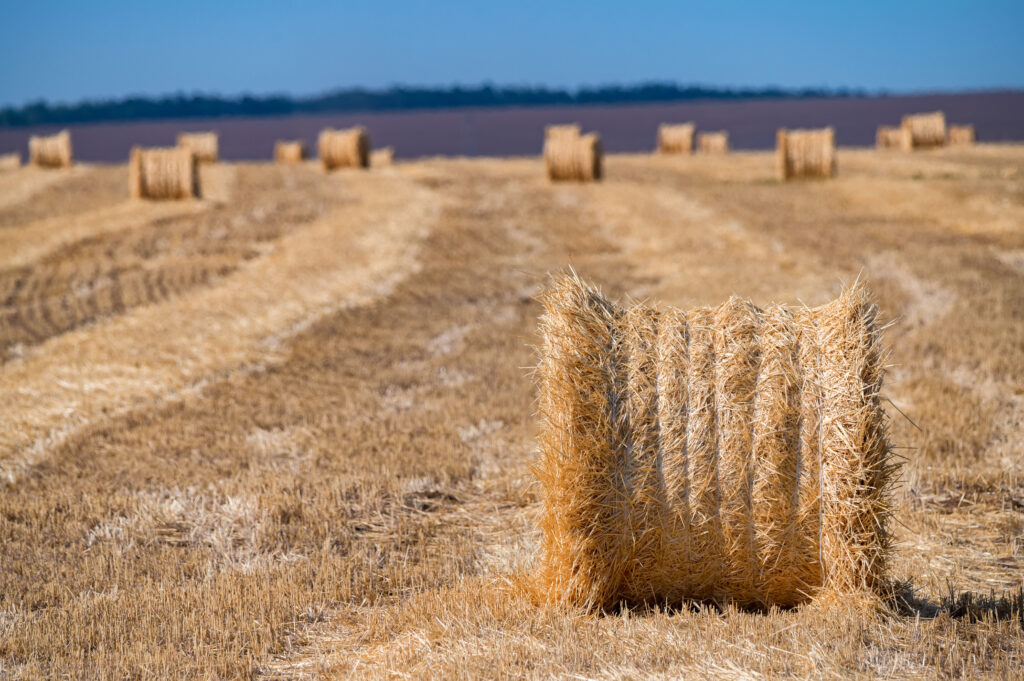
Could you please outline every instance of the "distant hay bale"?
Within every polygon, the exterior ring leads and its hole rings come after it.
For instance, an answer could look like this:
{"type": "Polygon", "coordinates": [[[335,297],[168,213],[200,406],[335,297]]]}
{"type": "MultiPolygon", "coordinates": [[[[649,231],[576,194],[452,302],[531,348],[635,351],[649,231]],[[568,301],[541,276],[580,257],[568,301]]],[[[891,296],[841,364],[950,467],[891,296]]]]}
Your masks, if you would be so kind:
{"type": "Polygon", "coordinates": [[[695,123],[684,123],[682,124],[661,124],[658,129],[658,152],[665,154],[692,154],[695,123]]]}
{"type": "Polygon", "coordinates": [[[829,127],[824,129],[802,130],[792,130],[780,129],[777,133],[777,158],[778,174],[781,180],[804,177],[833,177],[836,173],[836,154],[834,128],[829,127]]]}
{"type": "Polygon", "coordinates": [[[890,126],[878,126],[876,133],[876,147],[880,149],[901,149],[905,147],[904,139],[906,132],[902,127],[890,126]]]}
{"type": "Polygon", "coordinates": [[[603,150],[599,134],[593,133],[581,135],[579,126],[548,126],[543,150],[548,177],[553,181],[579,181],[583,182],[600,180],[603,173],[603,150]]]}
{"type": "Polygon", "coordinates": [[[378,149],[372,151],[370,162],[373,167],[393,165],[394,159],[394,151],[393,147],[389,146],[378,149]]]}
{"type": "Polygon", "coordinates": [[[697,145],[700,153],[707,155],[720,155],[729,153],[729,137],[727,131],[720,131],[716,132],[702,132],[697,135],[697,145]]]}
{"type": "Polygon", "coordinates": [[[156,199],[185,199],[199,196],[199,182],[198,159],[192,150],[183,147],[153,148],[145,149],[137,146],[132,148],[129,165],[131,194],[133,198],[156,199]]]}
{"type": "Polygon", "coordinates": [[[21,158],[20,153],[16,152],[0,154],[0,170],[11,170],[21,168],[21,158]]]}
{"type": "Polygon", "coordinates": [[[281,140],[275,141],[274,152],[274,159],[276,163],[289,164],[300,163],[308,157],[308,151],[306,143],[300,140],[291,141],[281,140]]]}
{"type": "Polygon", "coordinates": [[[208,131],[206,132],[183,132],[178,134],[177,141],[178,146],[189,150],[196,155],[197,159],[200,163],[216,163],[219,159],[219,137],[216,132],[208,131]]]}
{"type": "Polygon", "coordinates": [[[976,141],[975,136],[975,129],[973,125],[950,125],[948,132],[948,140],[950,145],[965,146],[973,145],[976,141]]]}
{"type": "Polygon", "coordinates": [[[903,149],[907,151],[922,148],[940,147],[944,145],[947,137],[945,116],[943,112],[935,112],[909,115],[903,116],[901,126],[904,130],[903,149]]]}
{"type": "Polygon", "coordinates": [[[29,163],[34,166],[48,168],[63,168],[70,167],[73,162],[72,146],[70,132],[66,129],[58,133],[50,136],[30,136],[29,141],[29,163]]]}
{"type": "Polygon", "coordinates": [[[338,168],[350,167],[355,168],[368,168],[370,163],[370,140],[367,131],[361,126],[341,130],[329,129],[322,130],[319,136],[318,147],[321,162],[325,170],[329,171],[338,168]]]}
{"type": "Polygon", "coordinates": [[[887,420],[879,398],[885,357],[874,305],[864,287],[856,284],[831,302],[814,309],[772,306],[764,310],[736,297],[714,308],[656,310],[641,304],[624,310],[574,277],[564,277],[544,293],[539,368],[539,453],[534,468],[542,493],[542,551],[536,583],[543,600],[587,608],[607,608],[621,602],[678,603],[689,600],[733,601],[739,604],[792,606],[826,594],[871,594],[882,588],[890,547],[888,520],[895,469],[887,437],[887,420]]]}

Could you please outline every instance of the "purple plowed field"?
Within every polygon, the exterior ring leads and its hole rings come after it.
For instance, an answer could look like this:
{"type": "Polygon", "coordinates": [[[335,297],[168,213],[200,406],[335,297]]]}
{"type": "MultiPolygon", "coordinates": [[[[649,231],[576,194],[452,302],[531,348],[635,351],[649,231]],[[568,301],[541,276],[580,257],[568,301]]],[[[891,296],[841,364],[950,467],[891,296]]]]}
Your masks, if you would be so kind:
{"type": "MultiPolygon", "coordinates": [[[[270,159],[275,139],[303,139],[314,145],[318,131],[326,126],[345,127],[360,123],[369,129],[374,146],[393,146],[399,159],[436,155],[491,156],[531,155],[539,153],[545,124],[574,121],[601,133],[607,152],[632,152],[652,149],[658,123],[693,121],[703,130],[728,129],[734,149],[762,149],[774,146],[776,128],[835,126],[838,144],[846,146],[872,145],[878,124],[897,124],[902,114],[942,109],[951,123],[974,123],[979,142],[1024,140],[1024,91],[1009,92],[831,99],[693,102],[661,104],[484,109],[306,115],[254,118],[223,118],[70,125],[76,158],[83,161],[124,162],[132,145],[171,145],[181,130],[217,130],[220,134],[221,154],[224,159],[270,159]]],[[[60,127],[0,129],[0,153],[15,151],[26,153],[28,135],[38,132],[50,132],[60,127]]]]}

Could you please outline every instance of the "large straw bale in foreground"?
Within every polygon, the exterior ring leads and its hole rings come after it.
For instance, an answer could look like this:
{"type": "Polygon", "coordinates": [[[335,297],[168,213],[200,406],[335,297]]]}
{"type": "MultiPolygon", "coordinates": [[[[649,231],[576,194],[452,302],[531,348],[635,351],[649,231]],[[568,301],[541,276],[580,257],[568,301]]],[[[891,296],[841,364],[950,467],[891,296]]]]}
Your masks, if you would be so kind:
{"type": "Polygon", "coordinates": [[[595,133],[580,135],[578,126],[549,126],[546,130],[546,136],[543,150],[548,177],[553,181],[595,181],[601,179],[603,172],[603,151],[600,136],[595,133]]]}
{"type": "Polygon", "coordinates": [[[352,167],[357,168],[368,168],[370,163],[370,138],[365,128],[359,126],[344,130],[326,129],[322,130],[319,136],[318,147],[321,162],[325,170],[329,171],[338,168],[352,167]]]}
{"type": "Polygon", "coordinates": [[[879,401],[884,359],[875,307],[864,287],[856,285],[828,304],[813,309],[772,306],[764,310],[736,297],[714,308],[656,310],[641,304],[623,310],[574,277],[564,277],[543,296],[541,360],[539,366],[539,457],[534,469],[543,490],[542,555],[537,585],[545,600],[583,607],[607,607],[619,602],[679,602],[696,599],[789,606],[828,594],[874,594],[883,581],[890,545],[887,523],[893,473],[886,418],[879,401]]]}
{"type": "Polygon", "coordinates": [[[950,125],[948,132],[948,140],[950,145],[965,146],[973,145],[975,142],[975,129],[973,125],[950,125]]]}
{"type": "Polygon", "coordinates": [[[906,145],[904,139],[907,133],[902,127],[890,126],[878,126],[876,133],[876,147],[880,149],[903,149],[906,145]]]}
{"type": "Polygon", "coordinates": [[[287,164],[291,164],[300,163],[308,157],[308,150],[305,142],[298,140],[279,140],[275,142],[274,151],[274,159],[276,163],[287,164]]]}
{"type": "Polygon", "coordinates": [[[666,154],[692,154],[695,124],[691,122],[679,124],[661,124],[658,129],[658,152],[666,154]]]}
{"type": "Polygon", "coordinates": [[[0,154],[0,170],[11,170],[21,168],[21,158],[20,153],[16,152],[0,154]]]}
{"type": "Polygon", "coordinates": [[[29,136],[29,159],[30,165],[48,168],[61,168],[70,167],[73,162],[72,146],[70,132],[66,129],[56,134],[49,136],[29,136]]]}
{"type": "Polygon", "coordinates": [[[199,183],[198,160],[195,154],[189,149],[180,147],[143,149],[139,147],[132,147],[129,164],[131,196],[135,198],[156,199],[185,199],[199,196],[199,183]]]}
{"type": "Polygon", "coordinates": [[[945,145],[947,136],[946,129],[946,121],[944,112],[935,112],[909,115],[903,116],[901,126],[904,130],[903,149],[909,151],[920,148],[940,147],[945,145]]]}
{"type": "Polygon", "coordinates": [[[380,167],[393,165],[394,159],[394,147],[388,146],[371,151],[371,157],[370,162],[372,167],[380,167]]]}
{"type": "Polygon", "coordinates": [[[707,155],[722,155],[730,152],[728,131],[719,131],[717,132],[702,132],[697,135],[697,145],[700,153],[707,155]]]}
{"type": "Polygon", "coordinates": [[[779,178],[783,180],[802,177],[833,177],[836,173],[836,154],[834,129],[829,127],[823,129],[801,130],[792,130],[780,129],[777,133],[777,162],[779,178]]]}
{"type": "Polygon", "coordinates": [[[183,132],[178,134],[177,141],[178,146],[189,150],[195,155],[200,163],[216,163],[219,159],[219,137],[216,132],[209,131],[205,132],[183,132]]]}

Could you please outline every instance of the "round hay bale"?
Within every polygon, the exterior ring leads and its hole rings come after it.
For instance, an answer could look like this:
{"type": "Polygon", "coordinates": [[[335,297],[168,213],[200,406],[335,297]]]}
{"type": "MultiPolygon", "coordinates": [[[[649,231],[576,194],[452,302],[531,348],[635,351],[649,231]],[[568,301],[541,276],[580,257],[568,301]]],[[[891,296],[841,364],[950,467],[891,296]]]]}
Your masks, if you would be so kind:
{"type": "Polygon", "coordinates": [[[0,154],[0,170],[13,170],[21,167],[21,155],[17,152],[13,152],[11,153],[0,154]]]}
{"type": "Polygon", "coordinates": [[[723,155],[728,153],[730,149],[729,144],[729,137],[727,131],[719,131],[715,132],[702,132],[697,135],[697,143],[700,153],[707,155],[723,155]]]}
{"type": "Polygon", "coordinates": [[[671,154],[692,154],[695,124],[691,122],[679,124],[661,124],[658,129],[657,147],[658,153],[671,154]]]}
{"type": "Polygon", "coordinates": [[[195,154],[189,149],[181,147],[159,148],[150,148],[132,147],[129,164],[131,196],[135,198],[164,200],[193,198],[200,196],[199,183],[198,160],[195,154]]]}
{"type": "Polygon", "coordinates": [[[777,133],[777,166],[779,178],[783,180],[805,177],[829,178],[835,176],[837,169],[834,128],[829,127],[824,129],[802,130],[792,130],[780,129],[777,133]]]}
{"type": "Polygon", "coordinates": [[[389,146],[378,149],[372,151],[370,161],[371,166],[376,167],[391,166],[394,161],[394,151],[393,147],[389,146]]]}
{"type": "Polygon", "coordinates": [[[906,132],[902,127],[890,126],[878,126],[876,133],[876,147],[880,149],[903,149],[906,145],[905,139],[906,132]]]}
{"type": "Polygon", "coordinates": [[[973,145],[976,140],[975,133],[975,129],[973,125],[950,125],[948,133],[948,140],[950,145],[965,146],[973,145]]]}
{"type": "Polygon", "coordinates": [[[567,126],[557,126],[562,129],[554,131],[549,126],[544,145],[544,155],[548,178],[553,181],[579,181],[583,182],[600,180],[603,174],[603,151],[599,134],[591,133],[583,135],[574,134],[567,126]]]}
{"type": "Polygon", "coordinates": [[[318,148],[321,161],[325,170],[329,171],[338,168],[368,168],[370,163],[370,138],[365,128],[359,126],[343,130],[325,129],[319,134],[318,148]]]}
{"type": "Polygon", "coordinates": [[[200,163],[216,163],[219,159],[219,135],[215,132],[208,131],[204,132],[183,132],[178,134],[177,141],[178,146],[189,150],[195,155],[200,163]]]}
{"type": "Polygon", "coordinates": [[[289,164],[300,163],[308,157],[308,149],[306,143],[300,140],[290,141],[280,140],[275,142],[274,153],[274,159],[276,163],[289,164]]]}
{"type": "Polygon", "coordinates": [[[29,141],[29,163],[34,166],[46,168],[61,168],[70,167],[73,162],[72,146],[70,132],[67,130],[63,130],[58,133],[50,136],[30,136],[29,141]]]}
{"type": "Polygon", "coordinates": [[[941,147],[946,144],[947,137],[945,116],[942,111],[909,115],[903,117],[901,126],[904,130],[903,149],[910,152],[915,149],[941,147]]]}
{"type": "Polygon", "coordinates": [[[689,600],[731,601],[748,605],[795,605],[825,594],[875,594],[882,585],[891,543],[887,526],[895,467],[887,437],[887,420],[880,401],[884,357],[876,309],[864,287],[856,285],[820,308],[757,307],[736,297],[715,308],[657,310],[641,304],[624,310],[575,277],[563,277],[544,294],[539,368],[539,455],[533,469],[542,489],[542,552],[536,584],[543,600],[587,608],[607,608],[622,602],[680,603],[689,600]]]}

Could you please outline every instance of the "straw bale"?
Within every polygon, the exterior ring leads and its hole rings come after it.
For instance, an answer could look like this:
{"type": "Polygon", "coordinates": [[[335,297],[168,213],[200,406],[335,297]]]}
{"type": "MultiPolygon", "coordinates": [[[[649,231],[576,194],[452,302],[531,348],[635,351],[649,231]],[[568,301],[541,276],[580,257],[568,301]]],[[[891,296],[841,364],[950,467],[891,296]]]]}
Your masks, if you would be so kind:
{"type": "Polygon", "coordinates": [[[393,147],[389,146],[378,149],[372,151],[370,161],[372,167],[393,165],[394,159],[394,151],[393,147]]]}
{"type": "Polygon", "coordinates": [[[945,115],[942,111],[909,115],[903,117],[901,126],[905,131],[903,142],[905,152],[920,148],[940,147],[945,145],[947,136],[945,115]]]}
{"type": "Polygon", "coordinates": [[[10,153],[0,154],[0,170],[11,170],[21,168],[21,155],[17,152],[12,152],[10,153]]]}
{"type": "Polygon", "coordinates": [[[661,124],[658,129],[658,152],[668,154],[692,154],[695,124],[691,122],[679,124],[661,124]]]}
{"type": "Polygon", "coordinates": [[[200,163],[216,163],[219,159],[219,137],[217,133],[212,131],[205,132],[183,132],[178,134],[177,141],[178,146],[189,150],[196,155],[197,159],[200,163]]]}
{"type": "Polygon", "coordinates": [[[61,168],[70,167],[73,162],[72,146],[70,132],[67,130],[63,130],[51,136],[30,136],[29,141],[29,163],[34,166],[49,168],[61,168]]]}
{"type": "Polygon", "coordinates": [[[908,133],[903,127],[891,126],[878,126],[876,134],[876,146],[880,149],[902,149],[906,147],[905,137],[908,133]]]}
{"type": "Polygon", "coordinates": [[[719,155],[726,154],[730,151],[729,142],[729,136],[727,131],[719,131],[715,132],[702,132],[697,135],[697,145],[700,153],[708,155],[719,155]]]}
{"type": "Polygon", "coordinates": [[[198,158],[191,150],[184,147],[150,148],[132,147],[129,166],[131,194],[134,198],[157,199],[185,199],[199,196],[199,183],[198,158]]]}
{"type": "Polygon", "coordinates": [[[659,309],[639,304],[624,310],[572,275],[557,280],[542,298],[538,458],[533,468],[543,491],[542,552],[536,584],[544,600],[587,608],[607,608],[621,602],[678,603],[693,599],[756,605],[794,606],[820,596],[854,594],[876,597],[880,590],[891,545],[887,525],[894,474],[885,414],[880,405],[883,353],[875,308],[864,286],[856,284],[830,303],[814,309],[773,306],[764,310],[736,297],[714,308],[659,309]]]}
{"type": "Polygon", "coordinates": [[[793,130],[779,129],[777,133],[777,164],[779,178],[783,180],[802,177],[819,177],[826,178],[835,176],[837,167],[834,128],[828,128],[808,130],[793,130]]]}
{"type": "Polygon", "coordinates": [[[545,140],[564,137],[577,138],[582,135],[582,130],[579,124],[574,123],[572,124],[567,124],[549,125],[545,127],[545,140]]]}
{"type": "Polygon", "coordinates": [[[950,145],[967,146],[972,145],[976,142],[975,133],[975,129],[973,125],[950,125],[948,132],[948,140],[950,145]]]}
{"type": "Polygon", "coordinates": [[[328,171],[338,168],[350,167],[357,168],[368,168],[370,163],[370,141],[367,131],[361,126],[341,130],[325,129],[321,131],[318,142],[319,155],[324,169],[328,171]]]}
{"type": "Polygon", "coordinates": [[[300,140],[289,141],[287,140],[279,140],[275,142],[274,151],[274,159],[276,163],[287,164],[291,164],[300,163],[308,157],[308,149],[306,143],[300,140]]]}
{"type": "Polygon", "coordinates": [[[600,136],[596,133],[580,135],[578,126],[549,126],[546,131],[546,137],[544,145],[544,156],[549,179],[553,181],[569,180],[580,181],[595,181],[602,178],[603,152],[600,136]]]}

